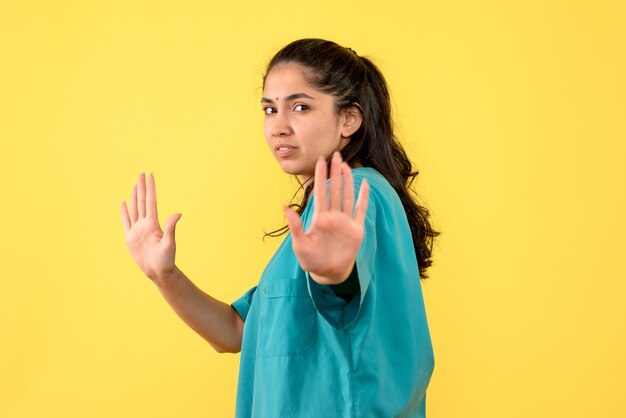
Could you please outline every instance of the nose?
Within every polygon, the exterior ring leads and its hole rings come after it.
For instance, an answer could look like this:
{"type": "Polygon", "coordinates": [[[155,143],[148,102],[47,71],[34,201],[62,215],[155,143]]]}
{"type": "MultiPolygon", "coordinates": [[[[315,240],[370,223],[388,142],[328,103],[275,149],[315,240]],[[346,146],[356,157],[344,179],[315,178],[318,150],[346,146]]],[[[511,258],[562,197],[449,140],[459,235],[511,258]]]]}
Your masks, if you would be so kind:
{"type": "Polygon", "coordinates": [[[276,137],[283,136],[290,136],[293,132],[288,116],[285,112],[278,112],[272,119],[272,123],[271,132],[272,136],[276,137]]]}

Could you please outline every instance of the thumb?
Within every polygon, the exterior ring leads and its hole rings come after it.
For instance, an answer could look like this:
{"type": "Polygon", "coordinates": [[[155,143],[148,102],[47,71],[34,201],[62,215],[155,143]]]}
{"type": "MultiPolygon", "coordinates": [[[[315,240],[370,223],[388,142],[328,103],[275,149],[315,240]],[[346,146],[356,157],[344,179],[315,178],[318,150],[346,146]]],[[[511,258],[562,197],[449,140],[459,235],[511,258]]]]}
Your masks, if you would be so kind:
{"type": "Polygon", "coordinates": [[[171,216],[170,216],[166,222],[164,228],[164,238],[169,241],[169,240],[174,241],[175,237],[175,228],[177,223],[180,219],[182,216],[182,214],[175,214],[171,216]]]}
{"type": "Polygon", "coordinates": [[[298,214],[289,207],[285,205],[284,212],[288,225],[290,231],[292,235],[292,241],[299,241],[303,238],[305,234],[304,234],[302,222],[298,214]]]}

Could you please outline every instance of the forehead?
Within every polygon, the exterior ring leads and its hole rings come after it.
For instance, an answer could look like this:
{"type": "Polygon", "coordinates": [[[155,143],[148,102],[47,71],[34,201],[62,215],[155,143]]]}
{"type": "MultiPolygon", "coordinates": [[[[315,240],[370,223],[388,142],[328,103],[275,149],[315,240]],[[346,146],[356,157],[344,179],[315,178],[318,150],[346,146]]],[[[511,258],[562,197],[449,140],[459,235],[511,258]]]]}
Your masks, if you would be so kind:
{"type": "Polygon", "coordinates": [[[276,96],[274,98],[278,98],[292,94],[296,92],[315,92],[319,95],[321,93],[307,82],[306,77],[306,68],[296,63],[281,63],[273,67],[266,76],[263,91],[265,96],[276,96]]]}

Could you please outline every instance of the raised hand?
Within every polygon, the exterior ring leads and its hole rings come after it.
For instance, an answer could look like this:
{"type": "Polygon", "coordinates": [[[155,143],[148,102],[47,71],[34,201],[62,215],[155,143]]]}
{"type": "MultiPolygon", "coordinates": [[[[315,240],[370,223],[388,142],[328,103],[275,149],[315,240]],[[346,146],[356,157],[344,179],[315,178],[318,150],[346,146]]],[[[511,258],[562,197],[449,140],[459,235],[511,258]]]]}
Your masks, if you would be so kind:
{"type": "Polygon", "coordinates": [[[305,233],[300,217],[291,208],[285,207],[285,213],[292,236],[292,246],[301,267],[312,275],[313,279],[322,284],[336,284],[346,279],[351,272],[364,235],[364,223],[369,196],[369,186],[366,180],[362,182],[353,215],[354,195],[354,185],[351,170],[348,164],[342,162],[339,152],[335,152],[331,161],[330,180],[330,197],[327,199],[327,164],[321,156],[316,165],[314,189],[315,204],[312,222],[309,230],[305,233]]]}
{"type": "Polygon", "coordinates": [[[163,231],[160,226],[157,215],[156,192],[154,176],[150,175],[146,186],[145,174],[141,172],[137,183],[133,189],[130,202],[130,215],[125,202],[122,203],[121,210],[122,221],[126,237],[126,244],[132,256],[144,274],[153,280],[165,277],[175,269],[175,227],[182,214],[172,215],[166,223],[163,231]]]}

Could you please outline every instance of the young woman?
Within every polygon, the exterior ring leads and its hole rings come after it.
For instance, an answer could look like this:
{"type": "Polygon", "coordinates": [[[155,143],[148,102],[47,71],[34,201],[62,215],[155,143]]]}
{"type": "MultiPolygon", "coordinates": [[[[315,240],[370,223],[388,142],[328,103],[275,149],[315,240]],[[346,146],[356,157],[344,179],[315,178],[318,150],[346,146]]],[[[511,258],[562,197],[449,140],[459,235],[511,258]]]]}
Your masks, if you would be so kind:
{"type": "Polygon", "coordinates": [[[258,284],[229,306],[200,291],[176,266],[174,230],[181,214],[170,216],[162,230],[158,222],[154,177],[141,175],[131,195],[130,210],[122,203],[122,218],[129,250],[143,272],[150,277],[179,316],[220,352],[241,352],[236,416],[243,417],[425,417],[425,393],[435,364],[420,282],[429,266],[433,239],[438,234],[429,224],[427,210],[416,203],[408,189],[416,173],[393,133],[389,95],[385,80],[375,64],[353,51],[326,40],[304,39],[289,44],[271,59],[264,78],[262,103],[265,135],[270,150],[285,173],[298,176],[305,192],[301,204],[284,208],[288,225],[269,236],[289,232],[264,271],[258,284]]]}

